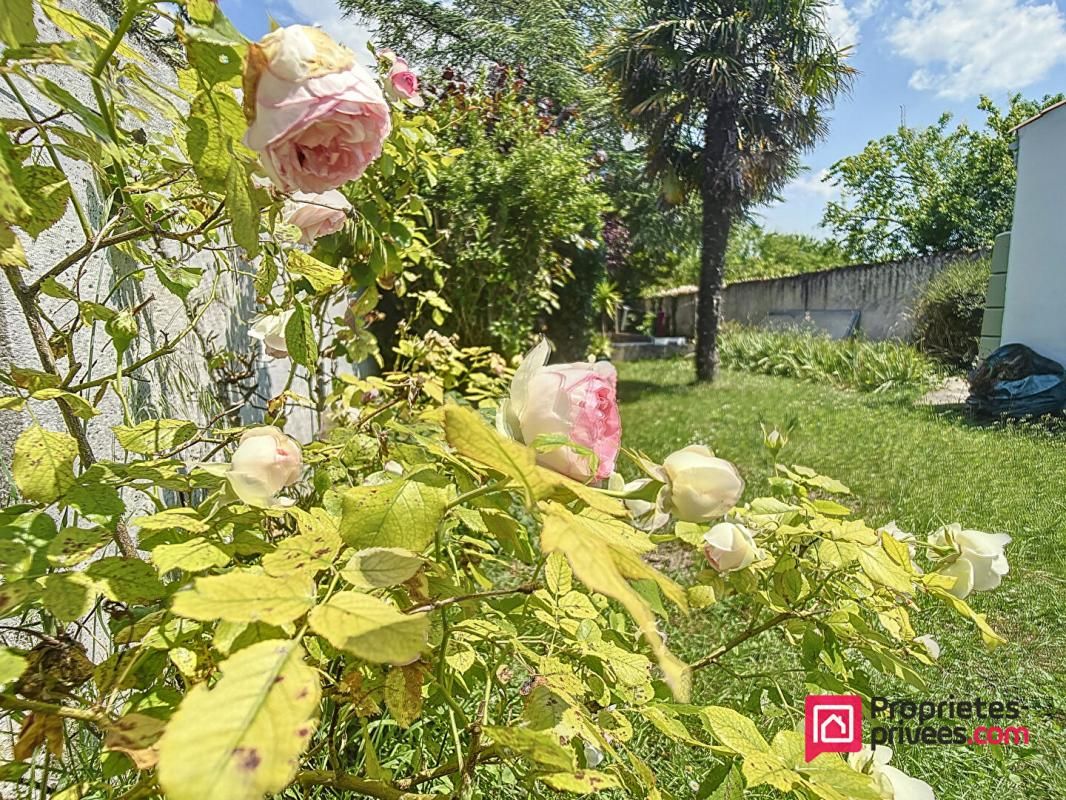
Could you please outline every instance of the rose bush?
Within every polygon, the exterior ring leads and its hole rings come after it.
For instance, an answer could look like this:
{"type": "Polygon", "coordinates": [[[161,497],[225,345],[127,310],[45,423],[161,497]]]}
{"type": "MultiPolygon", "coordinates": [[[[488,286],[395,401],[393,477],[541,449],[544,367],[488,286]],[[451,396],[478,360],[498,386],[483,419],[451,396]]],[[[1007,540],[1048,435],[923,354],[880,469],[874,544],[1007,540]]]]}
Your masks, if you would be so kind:
{"type": "MultiPolygon", "coordinates": [[[[420,294],[422,314],[447,313],[421,280],[438,277],[420,221],[432,212],[417,191],[444,159],[427,120],[397,103],[377,162],[362,164],[362,179],[339,189],[357,211],[351,225],[304,248],[281,224],[290,179],[309,178],[322,190],[373,151],[352,152],[355,121],[337,117],[322,130],[306,117],[290,139],[245,135],[230,65],[245,62],[247,96],[263,100],[263,81],[289,80],[293,98],[354,79],[344,53],[318,33],[283,31],[249,47],[210,0],[189,0],[178,14],[129,3],[113,32],[48,4],[37,9],[64,35],[41,42],[32,13],[0,26],[12,96],[37,91],[0,135],[0,265],[34,338],[38,362],[2,368],[4,414],[29,409],[11,459],[12,499],[0,513],[0,703],[14,734],[2,777],[40,796],[213,800],[360,795],[389,800],[461,796],[514,800],[555,792],[661,798],[688,796],[692,789],[655,770],[664,742],[706,758],[704,796],[764,788],[812,799],[899,800],[929,787],[874,758],[802,757],[802,736],[788,721],[803,698],[758,688],[758,707],[718,693],[714,670],[731,668],[749,642],[773,631],[809,690],[871,695],[877,673],[920,687],[934,656],[919,598],[938,599],[975,624],[989,647],[1003,641],[962,596],[1000,583],[1006,539],[949,527],[910,554],[908,544],[852,515],[846,486],[803,466],[774,466],[771,496],[744,498],[737,469],[698,444],[656,461],[622,447],[613,368],[596,364],[547,365],[548,344],[540,344],[512,378],[499,356],[400,321],[394,370],[369,377],[321,372],[324,358],[374,356],[370,326],[383,292],[420,294]],[[247,427],[220,400],[196,420],[161,416],[130,402],[130,384],[164,372],[177,345],[192,338],[222,279],[251,280],[264,317],[255,333],[292,368],[286,386],[266,404],[264,420],[247,427]],[[136,260],[128,281],[154,279],[183,306],[190,324],[156,345],[142,307],[100,298],[82,266],[101,249],[136,260]],[[128,42],[132,24],[165,14],[186,50],[179,105],[161,99],[128,42]],[[673,624],[721,604],[741,629],[733,635],[707,625],[710,650],[681,659],[673,624]],[[69,207],[85,239],[53,264],[23,245],[62,218],[69,207]],[[90,218],[63,168],[75,160],[89,167],[111,216],[90,218]],[[298,442],[283,431],[292,408],[309,408],[332,422],[314,441],[298,442]],[[662,545],[710,568],[683,571],[687,586],[655,567],[662,545]],[[92,109],[56,89],[55,75],[66,72],[101,90],[92,109]],[[101,458],[92,445],[103,408],[114,414],[115,459],[101,458]],[[175,127],[176,137],[134,129],[147,102],[175,127]],[[94,335],[112,368],[79,359],[79,345],[94,335]],[[256,183],[260,168],[279,180],[273,193],[256,183]],[[190,251],[211,267],[190,267],[190,251]]],[[[207,371],[228,375],[232,354],[205,352],[207,371]]],[[[355,118],[344,91],[321,112],[355,118]]]]}

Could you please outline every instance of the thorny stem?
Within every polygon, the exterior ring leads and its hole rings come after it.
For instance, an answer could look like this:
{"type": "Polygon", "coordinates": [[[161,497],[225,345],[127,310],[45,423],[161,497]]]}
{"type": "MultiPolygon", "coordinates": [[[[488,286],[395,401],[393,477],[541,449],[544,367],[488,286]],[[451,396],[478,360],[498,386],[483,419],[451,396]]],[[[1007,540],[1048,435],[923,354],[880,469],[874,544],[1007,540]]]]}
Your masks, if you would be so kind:
{"type": "Polygon", "coordinates": [[[110,717],[102,711],[86,708],[66,706],[34,700],[20,698],[3,692],[0,696],[0,708],[11,710],[22,710],[50,714],[64,718],[99,724],[106,724],[111,721],[110,717]]]}
{"type": "Polygon", "coordinates": [[[787,620],[798,617],[796,612],[781,612],[762,623],[746,630],[731,639],[709,654],[690,665],[693,672],[714,664],[724,655],[741,644],[787,620]]]}
{"type": "Polygon", "coordinates": [[[518,587],[506,589],[499,589],[450,597],[408,609],[404,612],[409,614],[429,612],[467,601],[517,594],[532,594],[542,587],[536,584],[525,584],[518,587]]]}

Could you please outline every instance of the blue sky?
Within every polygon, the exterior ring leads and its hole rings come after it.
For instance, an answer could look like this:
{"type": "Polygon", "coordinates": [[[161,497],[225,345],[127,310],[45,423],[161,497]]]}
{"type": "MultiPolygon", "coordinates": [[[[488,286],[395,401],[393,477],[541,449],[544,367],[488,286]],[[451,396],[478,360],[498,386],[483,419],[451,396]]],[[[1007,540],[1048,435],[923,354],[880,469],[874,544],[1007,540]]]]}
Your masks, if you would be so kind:
{"type": "MultiPolygon", "coordinates": [[[[1036,97],[1066,90],[1066,0],[832,0],[826,10],[829,25],[840,44],[854,44],[852,63],[859,71],[850,96],[839,101],[832,113],[829,137],[803,159],[808,171],[785,190],[784,201],[759,211],[769,229],[825,235],[818,226],[826,203],[838,195],[836,190],[819,179],[837,159],[860,151],[867,141],[893,131],[904,115],[908,125],[930,125],[945,111],[978,125],[984,116],[975,107],[980,94],[986,94],[1002,105],[1013,91],[1036,97]]],[[[283,25],[295,22],[318,24],[359,53],[369,33],[358,22],[342,17],[334,0],[267,0],[266,5],[250,0],[220,0],[221,7],[245,35],[256,39],[268,30],[268,13],[283,25]]]]}

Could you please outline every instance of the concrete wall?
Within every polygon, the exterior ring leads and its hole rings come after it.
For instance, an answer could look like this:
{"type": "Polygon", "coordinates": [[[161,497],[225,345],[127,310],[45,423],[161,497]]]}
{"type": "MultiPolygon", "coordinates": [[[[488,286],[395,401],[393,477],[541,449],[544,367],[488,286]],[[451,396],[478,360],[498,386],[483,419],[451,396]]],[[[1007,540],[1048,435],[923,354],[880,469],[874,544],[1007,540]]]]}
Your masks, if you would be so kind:
{"type": "MultiPolygon", "coordinates": [[[[755,325],[766,324],[771,315],[789,312],[859,312],[857,330],[869,339],[905,339],[911,333],[913,305],[933,277],[949,265],[959,262],[975,262],[988,257],[989,251],[980,250],[949,253],[890,263],[856,265],[783,278],[738,282],[726,287],[723,299],[723,313],[726,320],[755,325]]],[[[662,310],[666,313],[667,335],[693,337],[695,332],[696,296],[695,291],[673,296],[655,297],[646,301],[648,309],[655,313],[662,310]]],[[[838,320],[849,315],[834,315],[838,320]]]]}
{"type": "Polygon", "coordinates": [[[1061,363],[1066,363],[1066,105],[1059,105],[1018,130],[1018,176],[1006,282],[1001,339],[1003,343],[1021,343],[1061,363]]]}

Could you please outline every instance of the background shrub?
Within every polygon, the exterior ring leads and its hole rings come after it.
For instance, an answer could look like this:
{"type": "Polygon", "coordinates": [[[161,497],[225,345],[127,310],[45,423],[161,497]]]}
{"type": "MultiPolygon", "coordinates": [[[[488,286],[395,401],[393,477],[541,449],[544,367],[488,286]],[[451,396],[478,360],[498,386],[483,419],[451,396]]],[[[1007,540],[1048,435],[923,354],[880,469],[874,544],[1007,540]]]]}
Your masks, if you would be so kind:
{"type": "Polygon", "coordinates": [[[977,262],[961,262],[952,265],[937,275],[929,284],[916,305],[915,312],[914,342],[925,352],[952,367],[966,369],[972,365],[977,356],[985,302],[990,273],[990,264],[987,259],[977,262]]]}
{"type": "Polygon", "coordinates": [[[798,331],[769,331],[730,324],[726,326],[719,343],[722,366],[729,368],[764,374],[789,377],[863,391],[884,392],[892,389],[918,391],[928,386],[937,375],[937,369],[930,359],[910,345],[895,341],[873,342],[857,339],[835,340],[823,335],[798,331]]]}

